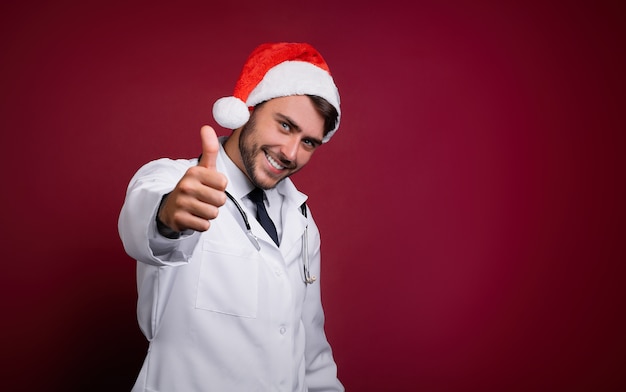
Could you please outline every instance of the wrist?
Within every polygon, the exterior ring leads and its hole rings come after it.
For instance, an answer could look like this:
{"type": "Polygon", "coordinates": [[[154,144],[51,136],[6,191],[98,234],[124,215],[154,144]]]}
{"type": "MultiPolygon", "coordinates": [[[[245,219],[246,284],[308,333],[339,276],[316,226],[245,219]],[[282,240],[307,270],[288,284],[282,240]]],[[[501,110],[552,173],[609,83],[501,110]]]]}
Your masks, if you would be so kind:
{"type": "Polygon", "coordinates": [[[174,230],[161,221],[159,217],[160,212],[163,205],[165,201],[169,195],[169,193],[163,196],[157,210],[156,217],[156,225],[158,233],[165,237],[169,239],[179,239],[182,233],[174,230]]]}

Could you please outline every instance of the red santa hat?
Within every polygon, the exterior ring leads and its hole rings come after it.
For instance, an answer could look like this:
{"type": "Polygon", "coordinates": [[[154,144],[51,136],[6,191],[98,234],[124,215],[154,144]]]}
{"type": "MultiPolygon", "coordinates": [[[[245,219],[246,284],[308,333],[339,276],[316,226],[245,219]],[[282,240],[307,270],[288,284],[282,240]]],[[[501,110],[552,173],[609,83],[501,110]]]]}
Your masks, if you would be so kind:
{"type": "Polygon", "coordinates": [[[218,124],[225,128],[236,129],[244,125],[250,118],[250,109],[258,104],[273,98],[295,95],[315,95],[325,99],[336,109],[339,114],[335,127],[324,137],[323,142],[328,142],[339,126],[340,110],[340,97],[336,86],[330,73],[329,68],[319,52],[308,43],[267,43],[259,46],[252,52],[245,63],[234,90],[233,96],[225,97],[218,99],[213,106],[213,115],[218,124]]]}

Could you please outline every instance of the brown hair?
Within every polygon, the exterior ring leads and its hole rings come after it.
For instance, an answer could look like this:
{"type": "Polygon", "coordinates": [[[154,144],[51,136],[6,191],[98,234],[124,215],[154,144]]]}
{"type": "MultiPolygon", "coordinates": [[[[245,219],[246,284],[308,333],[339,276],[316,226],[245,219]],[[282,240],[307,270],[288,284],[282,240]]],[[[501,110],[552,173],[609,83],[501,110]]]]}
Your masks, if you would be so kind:
{"type": "Polygon", "coordinates": [[[325,99],[321,97],[314,95],[306,95],[310,98],[319,114],[324,118],[324,136],[334,129],[337,123],[338,119],[338,112],[336,108],[332,105],[325,99]]]}

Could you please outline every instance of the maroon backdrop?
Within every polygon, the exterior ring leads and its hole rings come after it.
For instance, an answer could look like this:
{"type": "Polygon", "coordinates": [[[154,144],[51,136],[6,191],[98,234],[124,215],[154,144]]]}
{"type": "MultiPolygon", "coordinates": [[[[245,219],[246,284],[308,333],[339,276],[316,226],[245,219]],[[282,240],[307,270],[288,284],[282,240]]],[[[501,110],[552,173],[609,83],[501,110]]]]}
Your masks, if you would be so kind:
{"type": "Polygon", "coordinates": [[[542,2],[516,1],[384,2],[384,6],[325,0],[313,2],[179,2],[170,6],[151,3],[62,1],[0,5],[0,109],[2,188],[2,356],[0,389],[10,391],[128,391],[139,369],[147,345],[135,322],[135,263],[125,255],[117,234],[117,218],[129,179],[142,163],[161,157],[193,157],[199,153],[199,126],[214,123],[209,111],[215,98],[230,94],[244,59],[260,41],[310,41],[326,56],[342,94],[344,121],[336,136],[294,180],[308,195],[323,236],[323,298],[327,316],[327,334],[334,348],[340,376],[349,391],[626,391],[626,213],[626,146],[625,7],[616,1],[542,2]]]}

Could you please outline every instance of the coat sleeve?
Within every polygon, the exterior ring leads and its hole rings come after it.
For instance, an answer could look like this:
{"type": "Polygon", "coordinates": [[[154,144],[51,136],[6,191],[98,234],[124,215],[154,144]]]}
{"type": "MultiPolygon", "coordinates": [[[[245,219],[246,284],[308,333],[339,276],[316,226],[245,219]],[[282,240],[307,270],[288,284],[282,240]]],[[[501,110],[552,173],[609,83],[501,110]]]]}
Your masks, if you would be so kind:
{"type": "Polygon", "coordinates": [[[173,190],[188,168],[192,166],[194,161],[182,160],[159,159],[145,165],[134,175],[129,184],[118,222],[118,228],[121,240],[128,255],[140,262],[157,266],[172,266],[187,263],[190,257],[198,237],[194,232],[187,233],[175,240],[165,238],[158,233],[156,227],[156,216],[158,207],[163,196],[173,190]]]}
{"type": "Polygon", "coordinates": [[[302,319],[306,329],[306,346],[305,350],[306,372],[306,382],[309,392],[343,392],[344,388],[337,376],[337,367],[333,357],[332,351],[324,330],[324,323],[325,319],[321,301],[320,282],[320,236],[319,231],[313,220],[309,217],[309,256],[311,263],[311,274],[316,276],[317,280],[307,287],[307,291],[302,319]]]}
{"type": "Polygon", "coordinates": [[[129,183],[125,200],[119,217],[118,228],[120,236],[127,254],[137,261],[137,286],[138,292],[137,315],[140,328],[148,340],[152,340],[157,334],[178,269],[176,266],[187,264],[190,258],[200,233],[186,234],[175,240],[161,236],[156,230],[156,213],[162,197],[171,191],[189,167],[193,165],[195,161],[161,159],[149,163],[138,170],[129,183]]]}

